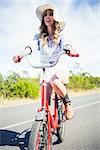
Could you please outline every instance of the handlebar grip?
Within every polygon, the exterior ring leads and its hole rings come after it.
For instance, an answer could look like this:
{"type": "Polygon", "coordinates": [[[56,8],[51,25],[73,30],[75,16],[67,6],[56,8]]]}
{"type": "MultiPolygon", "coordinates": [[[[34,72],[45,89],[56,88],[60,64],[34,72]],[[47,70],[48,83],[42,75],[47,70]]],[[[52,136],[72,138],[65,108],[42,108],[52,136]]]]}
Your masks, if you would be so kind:
{"type": "Polygon", "coordinates": [[[14,63],[18,63],[22,61],[21,60],[23,57],[19,55],[18,57],[17,55],[13,57],[13,59],[14,63]]]}
{"type": "Polygon", "coordinates": [[[75,57],[79,57],[79,53],[78,55],[77,53],[75,57]]]}
{"type": "Polygon", "coordinates": [[[73,57],[79,57],[79,54],[73,54],[69,53],[68,56],[73,57]]]}

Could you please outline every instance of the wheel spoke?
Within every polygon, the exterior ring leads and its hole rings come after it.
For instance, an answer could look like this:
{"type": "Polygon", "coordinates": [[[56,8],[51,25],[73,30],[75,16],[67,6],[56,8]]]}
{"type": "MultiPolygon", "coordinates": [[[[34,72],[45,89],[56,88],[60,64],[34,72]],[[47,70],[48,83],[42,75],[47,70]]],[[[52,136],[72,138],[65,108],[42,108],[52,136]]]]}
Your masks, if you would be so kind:
{"type": "Polygon", "coordinates": [[[38,134],[36,142],[36,150],[38,150],[39,145],[40,141],[40,135],[38,131],[38,134]]]}

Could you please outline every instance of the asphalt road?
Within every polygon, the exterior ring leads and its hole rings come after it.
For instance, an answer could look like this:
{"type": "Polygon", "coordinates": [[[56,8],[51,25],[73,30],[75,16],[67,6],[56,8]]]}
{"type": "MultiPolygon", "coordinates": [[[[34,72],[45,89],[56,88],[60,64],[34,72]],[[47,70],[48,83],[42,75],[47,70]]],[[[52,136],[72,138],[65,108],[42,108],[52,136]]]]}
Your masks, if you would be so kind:
{"type": "MultiPolygon", "coordinates": [[[[62,143],[56,142],[57,138],[55,135],[53,138],[53,145],[52,149],[55,150],[100,150],[100,94],[90,94],[92,95],[88,95],[76,97],[71,98],[75,114],[74,118],[71,120],[66,122],[65,138],[63,142],[62,143]]],[[[39,108],[39,103],[34,103],[34,102],[31,104],[27,104],[5,108],[1,108],[0,111],[0,150],[27,150],[28,141],[33,120],[36,113],[37,108],[39,108]]]]}

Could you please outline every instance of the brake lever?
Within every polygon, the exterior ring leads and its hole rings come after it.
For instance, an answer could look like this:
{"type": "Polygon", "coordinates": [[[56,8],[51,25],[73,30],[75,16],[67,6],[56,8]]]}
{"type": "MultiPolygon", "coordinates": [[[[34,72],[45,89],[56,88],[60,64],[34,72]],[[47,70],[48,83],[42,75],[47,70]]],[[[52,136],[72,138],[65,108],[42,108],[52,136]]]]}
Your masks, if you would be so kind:
{"type": "Polygon", "coordinates": [[[68,55],[70,54],[70,50],[68,49],[62,49],[66,52],[64,53],[68,55]]]}
{"type": "Polygon", "coordinates": [[[32,48],[30,46],[26,46],[25,49],[29,48],[30,50],[30,52],[26,55],[30,55],[32,52],[32,48]]]}

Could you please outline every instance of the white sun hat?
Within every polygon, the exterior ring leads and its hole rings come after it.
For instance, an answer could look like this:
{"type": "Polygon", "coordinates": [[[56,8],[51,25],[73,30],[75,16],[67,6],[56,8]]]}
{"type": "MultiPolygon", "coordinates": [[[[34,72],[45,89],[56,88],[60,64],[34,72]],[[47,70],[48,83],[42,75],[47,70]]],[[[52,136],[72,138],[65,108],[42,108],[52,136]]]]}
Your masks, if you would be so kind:
{"type": "Polygon", "coordinates": [[[42,21],[42,16],[45,10],[46,10],[50,9],[54,11],[54,15],[52,16],[54,16],[54,20],[58,22],[60,26],[60,30],[62,31],[63,30],[65,26],[65,22],[61,21],[60,16],[59,16],[56,8],[51,4],[44,4],[46,5],[42,5],[38,7],[37,6],[36,13],[36,14],[40,21],[42,21]]]}

